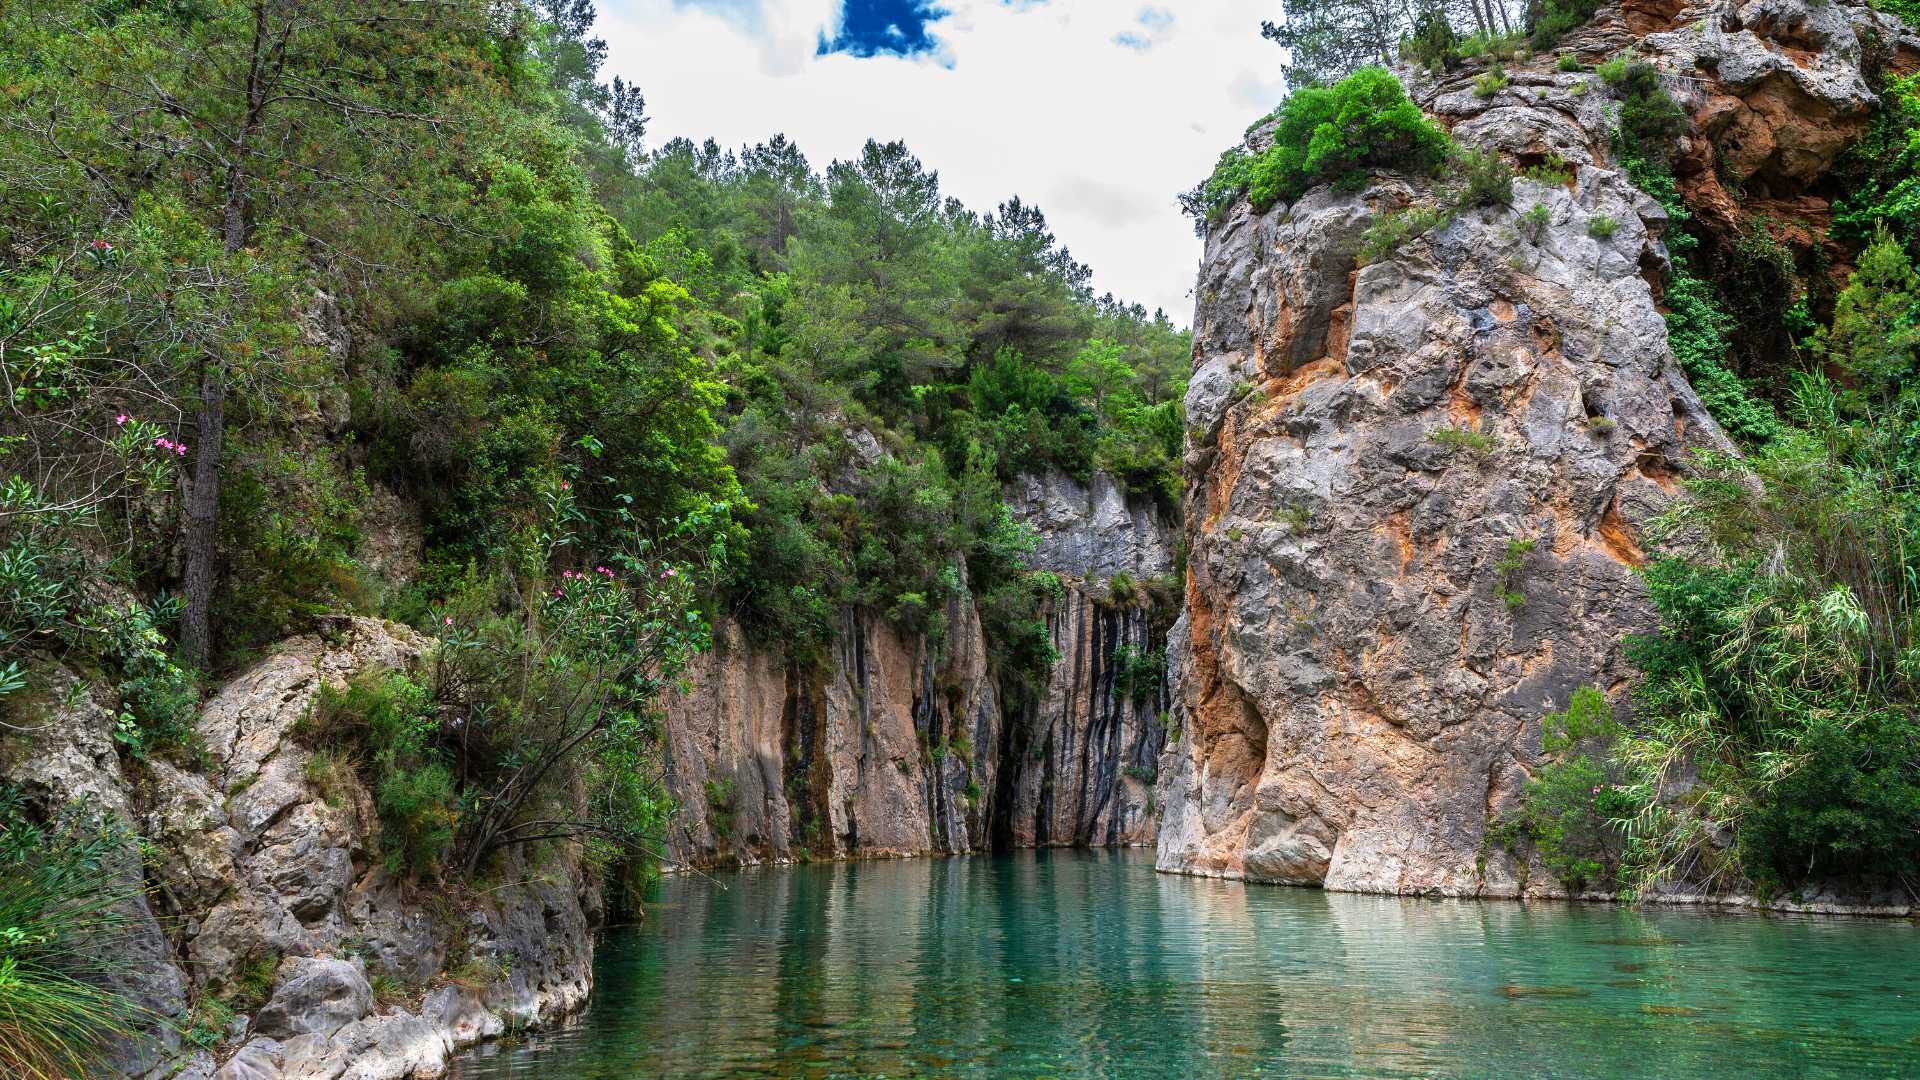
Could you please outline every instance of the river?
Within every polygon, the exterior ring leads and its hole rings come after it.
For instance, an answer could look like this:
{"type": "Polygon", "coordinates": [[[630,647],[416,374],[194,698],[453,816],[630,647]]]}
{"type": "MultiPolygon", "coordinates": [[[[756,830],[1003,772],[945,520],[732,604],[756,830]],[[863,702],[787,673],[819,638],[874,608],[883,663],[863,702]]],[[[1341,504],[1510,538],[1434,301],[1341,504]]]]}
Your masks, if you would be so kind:
{"type": "Polygon", "coordinates": [[[810,865],[671,876],[657,884],[643,925],[609,932],[598,953],[595,1000],[567,1028],[469,1052],[455,1064],[458,1080],[591,1080],[660,1076],[1485,1076],[1840,1077],[1920,1075],[1920,926],[1908,921],[1774,916],[1565,904],[1383,898],[1156,874],[1150,850],[1108,850],[810,865]]]}

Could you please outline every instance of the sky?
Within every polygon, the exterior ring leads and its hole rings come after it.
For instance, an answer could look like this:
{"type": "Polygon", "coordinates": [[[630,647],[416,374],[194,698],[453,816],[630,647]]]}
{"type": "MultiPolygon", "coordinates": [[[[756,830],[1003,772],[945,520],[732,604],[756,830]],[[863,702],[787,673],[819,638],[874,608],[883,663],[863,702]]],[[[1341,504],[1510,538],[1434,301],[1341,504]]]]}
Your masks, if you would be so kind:
{"type": "Polygon", "coordinates": [[[1259,36],[1260,21],[1278,16],[1274,0],[667,0],[600,0],[597,32],[610,46],[604,77],[618,75],[639,86],[647,100],[649,147],[683,136],[736,148],[785,132],[820,170],[834,159],[854,158],[867,138],[904,140],[927,168],[938,171],[944,192],[985,213],[1013,195],[1041,206],[1056,237],[1094,271],[1093,286],[1189,325],[1200,246],[1175,197],[1207,175],[1221,151],[1238,141],[1246,126],[1277,104],[1284,90],[1280,49],[1259,36]]]}

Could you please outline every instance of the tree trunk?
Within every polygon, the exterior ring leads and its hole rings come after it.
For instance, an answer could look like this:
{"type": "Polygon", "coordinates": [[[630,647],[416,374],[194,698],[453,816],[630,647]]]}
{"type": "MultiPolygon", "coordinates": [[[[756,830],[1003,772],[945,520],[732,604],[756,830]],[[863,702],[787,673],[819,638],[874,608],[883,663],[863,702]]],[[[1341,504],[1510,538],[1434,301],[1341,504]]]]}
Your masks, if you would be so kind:
{"type": "Polygon", "coordinates": [[[181,658],[192,667],[206,669],[212,650],[210,611],[216,576],[218,506],[224,423],[225,364],[218,358],[208,358],[202,368],[199,389],[199,403],[192,483],[187,495],[186,512],[184,589],[186,602],[180,644],[181,658]]]}

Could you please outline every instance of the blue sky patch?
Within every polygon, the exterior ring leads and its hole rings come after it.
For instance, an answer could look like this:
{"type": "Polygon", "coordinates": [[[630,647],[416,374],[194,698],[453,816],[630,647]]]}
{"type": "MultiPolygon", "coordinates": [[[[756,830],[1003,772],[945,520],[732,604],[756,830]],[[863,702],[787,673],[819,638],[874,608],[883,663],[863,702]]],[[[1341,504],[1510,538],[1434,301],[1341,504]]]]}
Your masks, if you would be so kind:
{"type": "Polygon", "coordinates": [[[890,55],[909,57],[935,52],[937,43],[928,31],[931,25],[949,13],[931,0],[846,0],[840,24],[831,38],[822,33],[817,54],[845,53],[859,57],[890,55]]]}
{"type": "Polygon", "coordinates": [[[1112,40],[1117,44],[1136,51],[1145,52],[1164,39],[1170,31],[1175,18],[1169,10],[1149,6],[1142,9],[1136,19],[1137,28],[1127,30],[1115,35],[1112,40]]]}

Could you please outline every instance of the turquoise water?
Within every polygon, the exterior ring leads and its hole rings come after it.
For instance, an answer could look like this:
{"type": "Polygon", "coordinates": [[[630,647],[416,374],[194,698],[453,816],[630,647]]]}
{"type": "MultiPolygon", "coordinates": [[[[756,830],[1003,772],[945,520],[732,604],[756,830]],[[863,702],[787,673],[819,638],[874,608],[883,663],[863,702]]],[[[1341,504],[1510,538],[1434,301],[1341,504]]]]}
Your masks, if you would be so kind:
{"type": "Polygon", "coordinates": [[[663,880],[644,926],[609,933],[599,954],[595,1003],[570,1027],[509,1048],[481,1048],[458,1062],[460,1080],[576,1080],[656,1076],[1648,1076],[1683,1077],[1920,1076],[1920,927],[1911,922],[1626,910],[1613,907],[1375,898],[1155,874],[1149,851],[1044,853],[761,869],[663,880]]]}

